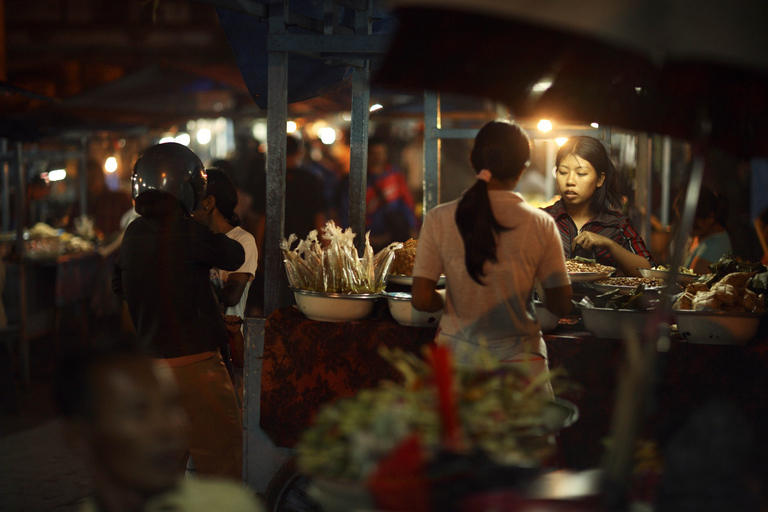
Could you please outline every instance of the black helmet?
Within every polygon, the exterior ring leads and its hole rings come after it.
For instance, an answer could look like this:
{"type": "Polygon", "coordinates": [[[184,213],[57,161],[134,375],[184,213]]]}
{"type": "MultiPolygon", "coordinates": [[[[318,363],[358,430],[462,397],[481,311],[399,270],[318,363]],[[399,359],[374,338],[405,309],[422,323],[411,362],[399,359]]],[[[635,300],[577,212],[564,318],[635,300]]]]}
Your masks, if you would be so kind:
{"type": "Polygon", "coordinates": [[[155,145],[147,149],[136,162],[132,178],[132,195],[135,200],[141,193],[150,190],[158,190],[169,194],[175,197],[189,214],[199,208],[201,200],[205,196],[207,181],[203,164],[197,155],[186,146],[176,143],[165,143],[155,145]]]}

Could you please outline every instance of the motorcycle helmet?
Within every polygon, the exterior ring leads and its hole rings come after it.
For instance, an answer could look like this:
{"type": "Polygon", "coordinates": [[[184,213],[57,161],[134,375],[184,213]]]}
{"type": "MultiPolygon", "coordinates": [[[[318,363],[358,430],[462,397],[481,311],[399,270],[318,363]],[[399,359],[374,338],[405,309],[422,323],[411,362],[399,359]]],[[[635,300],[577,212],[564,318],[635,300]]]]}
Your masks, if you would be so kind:
{"type": "Polygon", "coordinates": [[[165,143],[155,145],[147,149],[136,162],[132,178],[132,195],[134,200],[142,193],[149,190],[158,190],[174,196],[181,204],[188,214],[198,209],[202,200],[206,193],[207,180],[203,164],[197,155],[186,146],[176,143],[165,143]]]}

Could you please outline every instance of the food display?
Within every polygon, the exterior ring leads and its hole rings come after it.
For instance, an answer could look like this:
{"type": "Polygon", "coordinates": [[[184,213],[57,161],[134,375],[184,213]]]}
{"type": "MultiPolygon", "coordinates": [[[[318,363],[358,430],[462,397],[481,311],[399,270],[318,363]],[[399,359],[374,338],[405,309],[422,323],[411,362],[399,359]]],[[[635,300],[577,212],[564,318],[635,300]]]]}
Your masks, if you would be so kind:
{"type": "Polygon", "coordinates": [[[94,249],[94,244],[91,240],[79,235],[66,232],[60,229],[57,229],[43,222],[38,222],[25,232],[25,249],[27,257],[33,259],[41,259],[56,258],[64,254],[91,251],[94,249]]]}
{"type": "MultiPolygon", "coordinates": [[[[399,285],[411,286],[413,283],[413,279],[412,275],[418,243],[418,239],[409,239],[401,245],[402,247],[394,249],[395,257],[390,269],[390,273],[388,277],[388,282],[399,285]]],[[[445,276],[440,276],[437,283],[439,287],[445,285],[445,276]]]]}
{"type": "Polygon", "coordinates": [[[715,282],[695,282],[688,285],[685,290],[675,301],[673,308],[679,310],[744,312],[761,313],[765,311],[763,296],[748,288],[749,281],[755,274],[751,272],[734,272],[715,282]]]}
{"type": "Polygon", "coordinates": [[[663,279],[657,278],[635,277],[611,277],[613,278],[601,279],[594,282],[591,284],[598,292],[608,292],[612,290],[617,290],[621,293],[626,294],[630,294],[639,289],[642,291],[659,291],[665,287],[666,283],[663,279]]]}
{"type": "MultiPolygon", "coordinates": [[[[689,267],[679,266],[678,269],[678,273],[685,275],[689,275],[694,276],[696,275],[693,269],[687,268],[689,267]]],[[[650,269],[652,270],[666,272],[670,272],[670,265],[659,265],[650,269]]]]}
{"type": "Polygon", "coordinates": [[[577,257],[572,259],[566,259],[566,267],[572,282],[594,281],[608,277],[614,273],[616,268],[600,264],[591,259],[577,257]]]}
{"type": "Polygon", "coordinates": [[[573,259],[566,259],[566,266],[569,273],[606,273],[604,272],[613,273],[615,268],[597,263],[593,260],[589,260],[584,258],[575,258],[573,259]]]}
{"type": "Polygon", "coordinates": [[[646,328],[653,319],[654,311],[659,305],[659,299],[657,294],[645,294],[644,286],[640,285],[628,293],[615,289],[594,297],[584,297],[578,304],[586,329],[595,336],[600,338],[623,339],[630,337],[641,340],[645,334],[646,328]]]}
{"type": "Polygon", "coordinates": [[[595,284],[603,285],[613,287],[628,287],[635,288],[641,284],[647,289],[650,288],[659,288],[665,286],[665,280],[658,278],[630,277],[612,277],[606,279],[598,280],[595,284]]]}
{"type": "MultiPolygon", "coordinates": [[[[434,371],[429,362],[414,355],[382,347],[379,352],[403,374],[404,384],[383,381],[376,388],[359,391],[357,395],[328,404],[319,411],[312,426],[304,431],[297,445],[299,467],[306,474],[339,480],[360,482],[370,475],[381,461],[402,441],[413,434],[417,434],[428,453],[435,454],[440,445],[441,423],[439,400],[434,371]]],[[[577,411],[571,403],[568,417],[560,418],[557,426],[548,425],[547,416],[552,400],[544,390],[544,383],[550,378],[556,395],[562,393],[567,383],[554,371],[531,380],[513,368],[507,366],[490,368],[459,367],[455,372],[455,400],[463,445],[480,449],[501,463],[535,465],[555,449],[544,433],[568,425],[576,419],[577,411]]]]}
{"type": "Polygon", "coordinates": [[[418,241],[417,239],[408,239],[401,248],[395,249],[395,256],[390,271],[391,274],[402,276],[411,276],[412,274],[417,249],[418,241]]]}
{"type": "Polygon", "coordinates": [[[324,248],[319,239],[317,230],[311,231],[305,240],[299,240],[296,246],[291,248],[298,239],[295,234],[291,234],[288,239],[283,239],[280,244],[290,285],[293,289],[313,292],[339,294],[370,294],[379,293],[384,290],[388,273],[394,257],[394,251],[403,244],[394,243],[374,255],[369,239],[370,233],[366,233],[364,255],[360,258],[353,242],[356,235],[348,228],[343,230],[332,221],[327,221],[322,237],[330,242],[324,248]]]}

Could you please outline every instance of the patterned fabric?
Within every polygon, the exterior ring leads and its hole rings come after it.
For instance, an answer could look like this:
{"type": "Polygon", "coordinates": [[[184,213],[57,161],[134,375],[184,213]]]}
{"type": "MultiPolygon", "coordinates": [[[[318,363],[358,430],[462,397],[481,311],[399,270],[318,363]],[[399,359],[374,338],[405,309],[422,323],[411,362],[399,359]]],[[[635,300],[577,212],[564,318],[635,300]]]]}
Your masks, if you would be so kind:
{"type": "Polygon", "coordinates": [[[277,310],[270,315],[265,324],[265,343],[263,359],[261,405],[261,426],[276,445],[289,447],[295,444],[301,431],[308,426],[322,404],[340,398],[353,396],[359,389],[374,387],[381,379],[398,380],[401,376],[392,366],[378,355],[377,350],[381,344],[417,354],[434,339],[436,329],[401,326],[389,317],[372,319],[358,322],[335,323],[312,321],[295,309],[290,307],[277,310]]]}
{"type": "MultiPolygon", "coordinates": [[[[551,206],[544,208],[555,219],[561,238],[566,259],[578,255],[571,249],[573,241],[581,231],[590,231],[614,240],[626,249],[645,258],[655,267],[655,263],[653,257],[647,249],[643,240],[632,225],[627,217],[618,212],[613,210],[599,213],[589,221],[579,230],[566,211],[562,199],[551,206]]],[[[615,260],[605,248],[600,248],[595,251],[594,257],[599,263],[615,267],[615,260]]]]}

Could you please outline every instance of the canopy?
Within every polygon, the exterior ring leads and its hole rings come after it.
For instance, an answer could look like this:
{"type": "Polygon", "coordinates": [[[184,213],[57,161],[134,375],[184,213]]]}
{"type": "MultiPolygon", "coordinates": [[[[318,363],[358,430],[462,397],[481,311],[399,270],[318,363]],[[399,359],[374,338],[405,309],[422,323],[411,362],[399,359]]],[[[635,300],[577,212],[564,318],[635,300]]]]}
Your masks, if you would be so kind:
{"type": "MultiPolygon", "coordinates": [[[[232,2],[214,1],[219,18],[247,87],[259,107],[266,109],[268,100],[268,8],[269,2],[265,0],[252,1],[249,13],[221,6],[232,2]]],[[[308,44],[302,51],[306,54],[292,53],[288,65],[288,86],[287,91],[288,103],[295,103],[331,92],[349,85],[352,75],[351,65],[338,57],[323,56],[308,44]]],[[[308,20],[322,20],[326,18],[321,0],[291,0],[289,18],[308,20]]],[[[396,27],[396,20],[383,9],[379,0],[373,0],[372,35],[388,35],[393,33],[396,27]]],[[[297,24],[287,23],[285,29],[288,34],[315,34],[318,30],[311,30],[297,24]]],[[[336,20],[336,26],[352,28],[352,11],[348,10],[336,20]]],[[[321,23],[317,26],[322,34],[323,27],[321,23]]],[[[308,21],[305,26],[312,25],[308,21]]]]}
{"type": "Polygon", "coordinates": [[[489,0],[398,0],[394,2],[400,26],[383,66],[374,76],[374,83],[403,87],[423,88],[477,95],[503,101],[518,117],[543,116],[570,122],[594,122],[635,130],[669,135],[717,147],[741,158],[768,155],[768,131],[765,120],[768,110],[768,40],[761,20],[768,19],[768,3],[739,0],[733,2],[680,0],[662,2],[594,0],[590,2],[507,0],[500,2],[489,0]]]}

